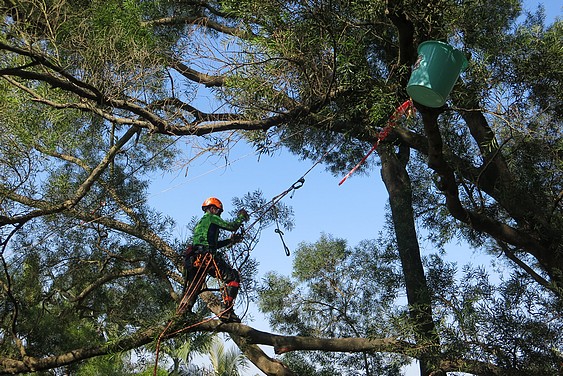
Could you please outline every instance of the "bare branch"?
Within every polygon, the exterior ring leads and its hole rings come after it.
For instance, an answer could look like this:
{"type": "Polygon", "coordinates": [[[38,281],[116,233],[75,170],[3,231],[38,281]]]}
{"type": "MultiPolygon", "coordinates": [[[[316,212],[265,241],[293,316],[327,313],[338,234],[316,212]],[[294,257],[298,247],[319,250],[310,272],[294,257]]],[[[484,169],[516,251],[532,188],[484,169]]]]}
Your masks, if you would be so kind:
{"type": "Polygon", "coordinates": [[[172,107],[188,113],[196,119],[191,124],[203,123],[201,122],[227,121],[238,120],[243,120],[244,116],[238,114],[232,113],[208,113],[204,112],[177,98],[168,98],[152,102],[147,108],[160,108],[158,107],[167,108],[172,107]]]}
{"type": "Polygon", "coordinates": [[[77,79],[60,67],[50,62],[49,59],[39,52],[38,51],[26,50],[0,42],[0,50],[6,50],[30,58],[33,62],[50,69],[57,73],[68,81],[61,80],[49,75],[42,75],[37,73],[24,70],[22,67],[0,70],[0,76],[5,75],[30,75],[29,79],[34,75],[38,75],[38,77],[43,77],[48,76],[45,78],[52,80],[52,82],[41,80],[50,83],[54,86],[62,85],[61,87],[73,88],[69,90],[82,93],[82,96],[92,99],[101,98],[101,93],[94,87],[77,79]]]}
{"type": "Polygon", "coordinates": [[[203,84],[207,87],[219,87],[223,86],[226,81],[224,77],[220,76],[213,76],[203,73],[197,71],[189,67],[183,63],[177,60],[173,59],[169,59],[168,64],[169,62],[170,67],[174,69],[187,78],[192,81],[203,84]]]}
{"type": "Polygon", "coordinates": [[[504,243],[502,242],[497,242],[503,251],[504,254],[521,268],[537,282],[542,286],[557,293],[558,292],[554,286],[541,276],[537,273],[528,265],[516,256],[513,250],[504,243]]]}

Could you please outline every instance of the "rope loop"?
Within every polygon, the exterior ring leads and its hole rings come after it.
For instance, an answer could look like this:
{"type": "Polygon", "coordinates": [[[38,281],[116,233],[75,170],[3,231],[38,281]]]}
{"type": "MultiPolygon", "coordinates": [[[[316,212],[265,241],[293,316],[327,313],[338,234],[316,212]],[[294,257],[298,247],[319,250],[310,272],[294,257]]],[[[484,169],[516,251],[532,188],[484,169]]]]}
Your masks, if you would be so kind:
{"type": "Polygon", "coordinates": [[[284,233],[278,228],[277,227],[274,231],[279,234],[282,244],[283,244],[286,256],[290,256],[290,250],[288,246],[286,244],[283,237],[284,233]]]}
{"type": "Polygon", "coordinates": [[[305,180],[304,177],[302,177],[294,183],[291,188],[294,190],[301,188],[304,184],[305,180]]]}

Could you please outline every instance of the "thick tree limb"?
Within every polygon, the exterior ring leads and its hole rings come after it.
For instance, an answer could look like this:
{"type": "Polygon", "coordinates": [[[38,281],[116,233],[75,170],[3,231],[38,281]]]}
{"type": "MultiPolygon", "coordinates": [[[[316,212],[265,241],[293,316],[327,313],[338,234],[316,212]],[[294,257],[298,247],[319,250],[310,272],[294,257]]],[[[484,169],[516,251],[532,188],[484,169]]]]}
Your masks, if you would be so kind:
{"type": "MultiPolygon", "coordinates": [[[[410,149],[403,145],[400,149],[399,154],[395,153],[393,146],[385,145],[380,145],[377,151],[381,159],[381,172],[382,178],[388,191],[394,229],[405,282],[410,317],[414,324],[417,343],[426,343],[439,348],[439,339],[436,334],[433,316],[431,295],[426,281],[417,236],[413,208],[410,176],[406,170],[410,149]]],[[[421,352],[420,361],[420,367],[422,376],[428,374],[428,370],[436,368],[436,364],[431,363],[432,357],[421,352]]]]}
{"type": "Polygon", "coordinates": [[[279,335],[261,331],[245,325],[239,324],[234,325],[230,324],[225,324],[224,328],[219,326],[216,330],[238,335],[245,338],[250,343],[272,346],[276,354],[281,354],[294,351],[307,350],[317,350],[341,352],[394,352],[404,354],[413,354],[419,350],[416,346],[408,342],[395,339],[395,338],[372,339],[366,338],[321,338],[279,335]]]}
{"type": "Polygon", "coordinates": [[[268,356],[257,344],[248,343],[247,338],[233,333],[229,333],[230,336],[240,349],[251,362],[267,375],[272,376],[298,376],[285,365],[281,362],[268,356]]]}
{"type": "MultiPolygon", "coordinates": [[[[249,343],[273,346],[276,353],[280,354],[292,351],[315,351],[354,352],[388,352],[402,354],[408,356],[417,356],[423,348],[409,342],[400,340],[392,337],[376,339],[360,338],[318,338],[294,336],[286,336],[260,331],[243,324],[221,324],[214,320],[197,327],[202,330],[225,332],[231,335],[235,334],[243,338],[249,343]]],[[[507,374],[522,375],[521,371],[513,369],[503,369],[489,363],[466,359],[451,360],[445,359],[439,362],[440,369],[446,372],[466,372],[478,375],[502,375],[507,374]]]]}
{"type": "MultiPolygon", "coordinates": [[[[213,133],[236,130],[266,130],[272,127],[281,125],[314,112],[321,108],[324,101],[320,101],[309,106],[305,105],[298,106],[284,113],[261,119],[245,120],[236,115],[206,115],[190,107],[189,112],[198,116],[198,122],[184,126],[179,126],[171,123],[150,111],[145,106],[137,104],[132,101],[104,97],[102,101],[104,105],[131,112],[136,118],[115,117],[110,113],[98,107],[82,103],[58,103],[42,98],[26,88],[27,92],[33,95],[35,101],[44,103],[54,108],[74,108],[94,113],[112,122],[119,124],[128,124],[147,129],[151,132],[179,136],[186,135],[201,136],[213,133]],[[147,120],[142,121],[138,118],[147,120]]],[[[68,82],[50,75],[18,70],[3,70],[0,74],[11,75],[26,79],[43,81],[84,98],[88,100],[93,100],[97,103],[99,98],[68,82]]]]}
{"type": "MultiPolygon", "coordinates": [[[[292,351],[315,351],[354,352],[385,352],[396,353],[408,356],[415,357],[424,349],[409,342],[400,340],[392,337],[376,339],[360,338],[318,338],[294,336],[285,336],[263,332],[242,324],[219,324],[212,320],[198,329],[205,330],[209,326],[209,330],[224,332],[237,335],[245,338],[247,342],[263,345],[273,346],[276,353],[280,354],[292,351]]],[[[487,362],[482,362],[470,359],[441,359],[438,365],[439,369],[444,372],[464,372],[482,376],[512,375],[526,375],[525,371],[514,369],[507,369],[499,367],[487,362]]]]}
{"type": "Polygon", "coordinates": [[[497,242],[505,255],[522,269],[529,275],[539,284],[545,288],[551,290],[557,294],[562,293],[555,288],[555,287],[523,261],[517,257],[513,250],[504,243],[500,242],[497,242]]]}
{"type": "MultiPolygon", "coordinates": [[[[466,217],[468,219],[462,221],[467,224],[480,224],[479,229],[494,236],[501,235],[504,240],[508,243],[517,246],[527,245],[526,250],[533,254],[539,250],[544,252],[545,248],[537,239],[530,236],[522,231],[515,228],[491,219],[481,214],[468,211],[464,208],[459,200],[459,193],[457,189],[457,182],[454,175],[454,170],[462,174],[463,177],[471,181],[477,181],[474,179],[479,173],[478,169],[471,165],[466,161],[461,159],[455,155],[449,154],[446,156],[441,153],[434,152],[430,167],[439,174],[442,179],[439,183],[441,189],[448,189],[451,201],[449,202],[456,213],[455,218],[461,220],[466,217]],[[449,181],[454,187],[446,184],[445,176],[449,176],[449,181]],[[440,168],[436,165],[437,161],[441,161],[439,164],[440,168]],[[452,161],[451,165],[445,160],[452,161]]],[[[429,138],[419,135],[404,128],[394,128],[393,133],[398,135],[401,141],[425,155],[429,156],[430,162],[430,143],[429,138]]],[[[441,138],[439,131],[428,133],[435,138],[439,136],[440,140],[434,143],[433,147],[442,147],[441,138]]],[[[490,192],[480,185],[478,186],[491,195],[491,197],[497,198],[494,192],[490,192]]]]}
{"type": "Polygon", "coordinates": [[[149,108],[170,108],[178,113],[178,110],[189,113],[195,120],[190,123],[195,125],[201,123],[219,121],[242,120],[245,118],[241,115],[233,113],[210,113],[204,112],[187,103],[184,102],[177,98],[165,98],[167,99],[160,100],[150,103],[149,108]]]}
{"type": "MultiPolygon", "coordinates": [[[[94,87],[77,79],[63,69],[52,63],[44,56],[38,52],[30,51],[0,43],[0,49],[4,49],[41,62],[42,65],[56,74],[40,73],[22,68],[11,68],[0,70],[0,76],[8,77],[12,76],[28,80],[45,82],[52,86],[74,94],[83,99],[74,103],[57,103],[41,96],[29,88],[16,83],[16,86],[32,95],[34,100],[58,109],[74,108],[84,111],[91,112],[117,124],[126,124],[147,129],[151,132],[178,136],[187,135],[200,136],[217,132],[237,130],[266,130],[272,127],[284,124],[318,111],[326,102],[326,97],[308,105],[302,104],[282,113],[260,119],[250,119],[246,120],[235,114],[206,114],[185,103],[174,102],[177,108],[188,112],[197,119],[194,123],[188,123],[184,126],[177,125],[151,111],[149,106],[144,103],[137,103],[136,98],[120,99],[104,95],[94,87]],[[116,116],[106,108],[126,111],[131,113],[133,117],[116,116]]],[[[224,78],[220,76],[210,76],[194,70],[174,59],[169,59],[170,65],[191,80],[209,86],[223,86],[224,78]]]]}
{"type": "MultiPolygon", "coordinates": [[[[198,324],[188,319],[178,318],[170,328],[165,338],[171,338],[182,333],[196,331],[223,332],[232,335],[240,346],[251,345],[262,345],[273,346],[276,353],[304,350],[311,351],[362,352],[391,352],[411,356],[421,350],[411,343],[393,338],[370,339],[364,338],[317,338],[279,335],[257,330],[243,324],[225,324],[218,320],[205,321],[198,324]]],[[[165,326],[158,326],[141,331],[117,341],[98,346],[87,348],[79,348],[61,355],[42,358],[27,357],[23,360],[7,358],[0,358],[0,374],[13,374],[40,371],[59,367],[96,356],[104,355],[140,347],[154,341],[163,330],[165,326]]],[[[489,364],[470,360],[461,359],[457,360],[442,360],[441,368],[449,372],[467,372],[479,375],[494,375],[509,374],[520,375],[519,371],[502,369],[489,364]]],[[[268,357],[260,360],[269,364],[260,364],[259,368],[269,375],[294,375],[291,371],[277,360],[268,357]]]]}
{"type": "Polygon", "coordinates": [[[207,87],[219,87],[223,86],[225,82],[225,78],[221,76],[214,76],[208,75],[204,73],[199,72],[189,67],[183,63],[177,60],[173,59],[169,59],[168,62],[169,66],[177,71],[181,74],[188,79],[197,83],[200,83],[207,87]]]}
{"type": "Polygon", "coordinates": [[[437,112],[433,110],[422,110],[425,131],[428,141],[428,166],[440,175],[439,187],[446,197],[446,204],[453,217],[465,223],[470,225],[477,230],[485,232],[490,234],[494,237],[500,239],[516,246],[524,248],[534,255],[540,255],[546,251],[545,247],[536,239],[507,225],[494,220],[485,215],[469,211],[465,209],[459,198],[459,191],[454,171],[445,159],[443,152],[443,145],[437,122],[437,112]]]}
{"type": "MultiPolygon", "coordinates": [[[[132,349],[145,345],[155,340],[164,329],[164,326],[157,326],[136,333],[116,341],[109,342],[103,345],[76,349],[63,354],[41,358],[27,356],[20,359],[0,358],[0,374],[5,375],[41,371],[56,368],[94,357],[132,349]]],[[[182,320],[176,324],[175,328],[190,324],[188,321],[182,320]]]]}
{"type": "MultiPolygon", "coordinates": [[[[416,57],[416,51],[414,47],[414,35],[415,29],[413,23],[409,20],[404,11],[403,5],[395,0],[388,0],[386,12],[387,16],[397,29],[399,38],[398,59],[397,64],[400,66],[409,66],[415,63],[416,57]]],[[[405,70],[399,79],[400,84],[401,87],[405,88],[408,80],[408,70],[405,70]]]]}
{"type": "MultiPolygon", "coordinates": [[[[483,165],[475,183],[479,187],[488,194],[495,198],[519,223],[525,223],[526,218],[537,211],[537,205],[534,204],[527,195],[516,192],[517,186],[514,182],[512,176],[493,132],[489,126],[486,119],[481,111],[462,111],[461,113],[469,129],[472,136],[479,148],[483,161],[483,165]],[[518,196],[518,200],[513,199],[518,196]]],[[[541,221],[545,229],[547,225],[543,215],[534,215],[534,222],[541,221]]]]}
{"type": "Polygon", "coordinates": [[[70,91],[80,92],[83,97],[91,99],[101,99],[102,94],[97,88],[76,78],[57,65],[52,63],[47,57],[38,51],[24,49],[1,42],[0,43],[0,50],[6,50],[31,59],[34,64],[37,63],[55,72],[65,79],[63,80],[50,75],[43,75],[39,73],[26,70],[22,67],[0,70],[0,76],[7,75],[30,75],[23,78],[45,80],[40,78],[42,77],[50,81],[45,81],[56,87],[66,88],[70,91]]]}

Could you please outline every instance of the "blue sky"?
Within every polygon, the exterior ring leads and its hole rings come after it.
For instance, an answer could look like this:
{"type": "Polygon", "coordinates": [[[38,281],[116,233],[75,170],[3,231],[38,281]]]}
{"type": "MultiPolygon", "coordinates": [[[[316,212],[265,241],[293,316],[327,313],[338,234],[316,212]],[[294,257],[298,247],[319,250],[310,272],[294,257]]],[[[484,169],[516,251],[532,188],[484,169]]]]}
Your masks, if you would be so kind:
{"type": "MultiPolygon", "coordinates": [[[[259,189],[266,199],[271,199],[285,190],[300,178],[313,165],[314,161],[301,161],[290,153],[283,151],[271,157],[263,155],[259,159],[249,147],[239,143],[230,153],[229,164],[225,166],[225,160],[208,160],[201,158],[191,164],[187,176],[184,170],[158,177],[154,182],[149,202],[151,206],[175,219],[177,223],[176,235],[182,239],[189,236],[186,225],[192,217],[201,215],[200,205],[207,197],[214,196],[222,200],[227,213],[232,208],[231,199],[259,189]]],[[[296,191],[291,199],[289,194],[282,202],[293,207],[295,215],[295,230],[285,233],[284,239],[290,250],[294,251],[300,242],[315,242],[323,232],[347,239],[350,246],[355,246],[359,241],[377,237],[383,226],[387,196],[378,168],[372,169],[369,176],[355,174],[342,185],[337,185],[343,176],[333,176],[320,164],[307,174],[303,187],[296,191]]],[[[252,253],[259,263],[260,276],[274,270],[282,274],[291,274],[292,258],[285,256],[283,246],[273,227],[264,231],[259,244],[252,253]]],[[[462,263],[478,261],[487,264],[487,260],[463,246],[454,244],[446,250],[448,258],[462,263]]],[[[558,0],[543,1],[549,22],[561,16],[562,5],[558,0]]],[[[250,325],[261,330],[269,330],[267,323],[257,310],[251,310],[255,320],[250,325]]],[[[532,11],[541,2],[525,1],[525,8],[532,11]]],[[[423,255],[434,252],[421,243],[423,255]]],[[[407,375],[418,375],[417,370],[409,370],[407,375]]],[[[254,367],[247,375],[258,374],[254,367]]],[[[372,153],[371,161],[378,156],[372,153]]]]}
{"type": "MultiPolygon", "coordinates": [[[[260,161],[249,147],[239,144],[232,150],[229,157],[233,162],[226,166],[224,160],[219,160],[217,165],[197,161],[190,168],[186,177],[183,171],[163,177],[157,186],[156,183],[149,201],[159,210],[173,217],[178,222],[177,235],[183,238],[188,236],[186,225],[193,216],[201,216],[201,204],[208,196],[214,196],[222,200],[227,213],[232,208],[231,199],[256,190],[261,190],[265,198],[269,200],[286,190],[313,166],[313,161],[301,161],[287,152],[281,152],[272,157],[261,156],[260,161]]],[[[305,183],[301,188],[286,196],[282,202],[293,207],[295,218],[295,229],[290,232],[285,231],[284,238],[290,249],[294,249],[300,241],[315,242],[323,232],[346,238],[352,245],[363,239],[375,237],[381,228],[383,221],[383,212],[387,196],[378,171],[374,171],[370,177],[355,174],[339,187],[338,183],[343,176],[333,176],[324,170],[324,166],[319,164],[305,176],[305,183]]],[[[261,264],[261,268],[268,268],[268,263],[277,270],[284,265],[290,266],[290,258],[285,255],[282,244],[273,227],[263,231],[261,242],[254,251],[254,255],[261,264]]],[[[225,212],[222,217],[229,218],[225,212]]]]}

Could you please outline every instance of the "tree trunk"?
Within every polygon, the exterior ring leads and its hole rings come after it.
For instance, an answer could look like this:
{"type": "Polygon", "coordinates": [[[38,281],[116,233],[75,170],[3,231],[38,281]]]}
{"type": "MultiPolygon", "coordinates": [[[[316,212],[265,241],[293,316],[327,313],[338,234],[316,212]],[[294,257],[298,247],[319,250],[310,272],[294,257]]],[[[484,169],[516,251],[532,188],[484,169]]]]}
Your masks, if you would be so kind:
{"type": "Polygon", "coordinates": [[[421,375],[425,376],[430,374],[439,375],[436,371],[433,352],[439,352],[439,341],[435,329],[433,319],[430,293],[427,285],[422,263],[415,225],[412,201],[412,192],[410,178],[406,170],[410,149],[406,147],[401,147],[398,154],[393,151],[394,147],[389,145],[380,145],[378,152],[382,162],[382,178],[388,191],[393,222],[406,288],[410,316],[414,325],[417,343],[422,350],[419,357],[421,375]]]}

